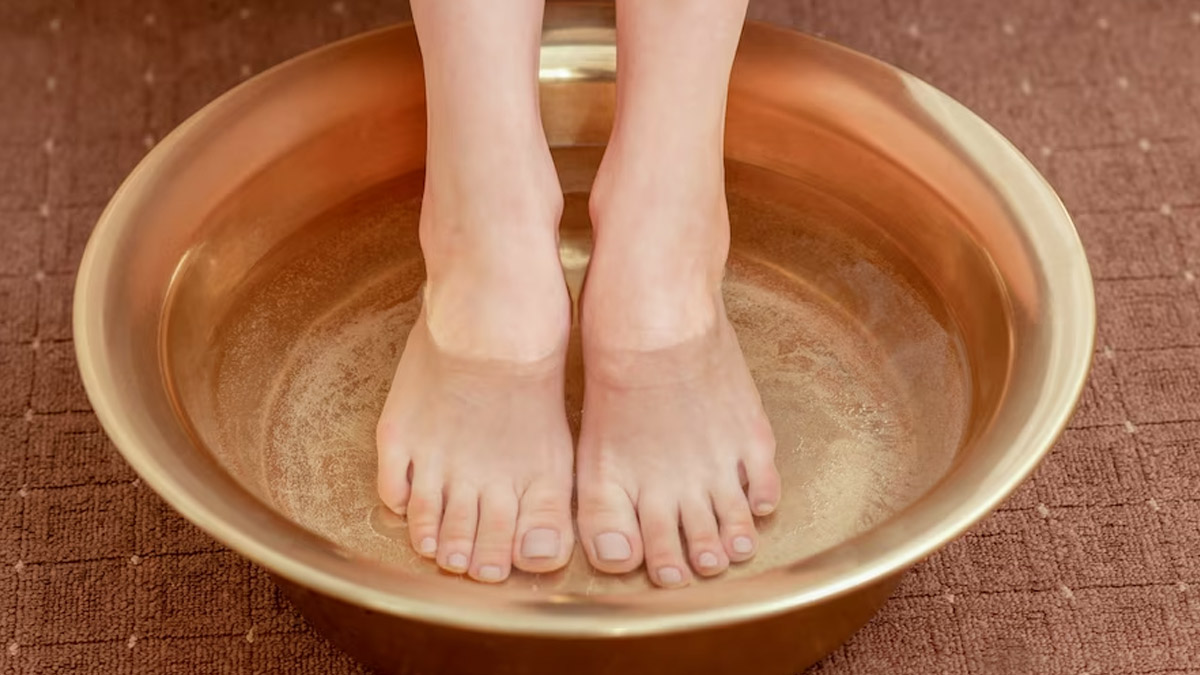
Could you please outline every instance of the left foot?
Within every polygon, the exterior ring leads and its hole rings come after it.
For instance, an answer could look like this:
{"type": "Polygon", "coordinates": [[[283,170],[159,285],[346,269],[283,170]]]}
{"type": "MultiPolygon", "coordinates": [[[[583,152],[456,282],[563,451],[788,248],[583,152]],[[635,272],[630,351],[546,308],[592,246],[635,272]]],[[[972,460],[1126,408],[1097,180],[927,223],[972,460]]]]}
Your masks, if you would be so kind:
{"type": "Polygon", "coordinates": [[[728,249],[728,221],[720,164],[690,163],[681,176],[620,160],[621,151],[610,148],[592,194],[595,245],[586,283],[581,317],[586,368],[584,415],[577,455],[578,522],[582,544],[594,568],[609,573],[627,573],[645,562],[650,580],[661,587],[688,585],[694,573],[709,577],[723,572],[730,563],[752,558],[758,542],[753,516],[771,513],[780,499],[780,481],[774,465],[774,439],[757,391],[724,308],[720,285],[728,249]]]}

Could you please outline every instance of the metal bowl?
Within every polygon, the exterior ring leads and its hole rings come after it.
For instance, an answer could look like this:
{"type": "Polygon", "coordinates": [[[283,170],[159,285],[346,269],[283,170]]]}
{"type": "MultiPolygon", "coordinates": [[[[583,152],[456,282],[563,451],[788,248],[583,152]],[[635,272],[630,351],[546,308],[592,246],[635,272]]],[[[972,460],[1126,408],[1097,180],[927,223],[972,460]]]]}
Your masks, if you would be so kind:
{"type": "MultiPolygon", "coordinates": [[[[104,428],[143,479],[193,523],[271,572],[313,626],[351,654],[385,672],[793,673],[835,648],[875,613],[906,570],[988,513],[1030,472],[1064,427],[1083,387],[1093,346],[1094,300],[1087,262],[1069,218],[1048,184],[1006,140],[962,106],[908,74],[836,45],[764,25],[746,28],[730,85],[726,153],[734,239],[726,297],[780,441],[786,496],[779,514],[760,523],[765,542],[757,560],[681,591],[651,591],[640,574],[612,577],[593,575],[579,553],[567,570],[487,587],[438,572],[409,552],[401,522],[375,506],[373,428],[423,278],[415,231],[424,149],[423,84],[419,51],[411,25],[358,36],[298,58],[242,84],[188,120],[150,153],[113,198],[94,232],[80,270],[74,306],[77,355],[86,389],[104,428]]],[[[540,72],[545,123],[566,194],[561,253],[569,284],[577,290],[589,253],[586,195],[612,121],[615,54],[611,7],[553,4],[547,11],[540,72]]],[[[568,405],[577,424],[581,389],[577,348],[570,361],[568,405]]]]}

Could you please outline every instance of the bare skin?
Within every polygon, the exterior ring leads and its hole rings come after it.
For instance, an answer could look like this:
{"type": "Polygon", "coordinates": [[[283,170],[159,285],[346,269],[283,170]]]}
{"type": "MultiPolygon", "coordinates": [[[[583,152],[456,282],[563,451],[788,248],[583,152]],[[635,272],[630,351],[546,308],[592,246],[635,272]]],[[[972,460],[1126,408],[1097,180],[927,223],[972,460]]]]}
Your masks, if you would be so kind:
{"type": "Polygon", "coordinates": [[[727,83],[746,3],[681,0],[660,3],[618,0],[618,88],[617,121],[590,199],[596,239],[581,307],[586,377],[584,416],[577,458],[580,538],[592,564],[602,572],[625,573],[644,563],[651,581],[666,588],[687,585],[695,574],[711,576],[753,556],[758,543],[753,516],[771,513],[781,497],[772,433],[733,330],[726,317],[720,287],[729,246],[729,224],[724,192],[722,143],[727,83]]]}
{"type": "Polygon", "coordinates": [[[645,563],[652,583],[678,587],[752,557],[758,544],[753,516],[770,514],[781,497],[771,430],[723,305],[720,287],[730,239],[723,183],[723,121],[728,77],[745,10],[745,2],[618,0],[618,96],[616,124],[590,200],[596,240],[582,303],[586,387],[583,426],[575,459],[563,409],[563,371],[571,311],[557,255],[556,230],[563,202],[538,116],[536,80],[541,1],[414,0],[413,9],[426,66],[430,142],[420,234],[428,272],[425,305],[405,349],[378,426],[379,494],[387,506],[408,515],[412,546],[446,570],[491,583],[505,579],[513,567],[539,573],[565,566],[573,546],[570,512],[573,458],[577,466],[578,526],[586,556],[600,571],[624,574],[645,563]]]}
{"type": "Polygon", "coordinates": [[[406,512],[413,548],[446,570],[486,582],[503,581],[514,567],[536,573],[565,566],[574,545],[570,509],[573,454],[563,401],[565,353],[570,322],[570,303],[557,253],[557,228],[563,201],[538,112],[536,77],[542,6],[540,0],[513,2],[416,0],[412,5],[425,60],[429,126],[426,186],[419,229],[428,277],[422,313],[409,337],[376,431],[379,460],[378,488],[382,501],[396,512],[406,512]]]}

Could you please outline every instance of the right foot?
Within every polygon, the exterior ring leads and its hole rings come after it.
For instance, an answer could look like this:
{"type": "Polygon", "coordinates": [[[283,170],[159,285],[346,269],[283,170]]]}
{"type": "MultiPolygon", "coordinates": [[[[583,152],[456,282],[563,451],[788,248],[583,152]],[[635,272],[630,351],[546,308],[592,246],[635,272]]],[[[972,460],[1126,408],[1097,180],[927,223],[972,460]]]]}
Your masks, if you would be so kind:
{"type": "Polygon", "coordinates": [[[442,178],[430,169],[421,219],[421,238],[428,274],[423,309],[409,336],[377,428],[379,495],[387,507],[407,516],[411,544],[419,555],[434,559],[441,568],[486,582],[502,582],[514,567],[531,572],[548,572],[565,566],[574,545],[570,511],[573,453],[563,400],[565,354],[570,321],[570,303],[557,251],[557,225],[562,206],[548,151],[535,170],[492,173],[485,182],[442,178]]]}

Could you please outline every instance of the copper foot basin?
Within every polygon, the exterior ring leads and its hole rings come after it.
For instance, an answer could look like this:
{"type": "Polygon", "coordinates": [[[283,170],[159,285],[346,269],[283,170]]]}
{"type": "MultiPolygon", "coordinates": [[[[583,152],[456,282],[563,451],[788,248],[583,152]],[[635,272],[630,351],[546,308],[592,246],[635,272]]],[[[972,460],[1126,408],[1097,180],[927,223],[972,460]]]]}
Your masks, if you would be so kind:
{"type": "MultiPolygon", "coordinates": [[[[271,572],[316,630],[381,673],[795,673],[837,647],[876,612],[906,570],[988,513],[1031,471],[1065,425],[1088,373],[1095,320],[1091,279],[1075,230],[1051,188],[1007,141],[962,106],[906,73],[832,44],[764,25],[749,24],[731,78],[726,153],[734,244],[724,292],[777,434],[786,497],[778,514],[760,523],[764,540],[756,560],[682,591],[653,591],[641,575],[594,575],[580,552],[561,574],[515,576],[502,586],[487,587],[441,573],[411,554],[402,520],[377,507],[373,428],[406,332],[419,307],[423,271],[415,234],[425,150],[421,59],[411,25],[364,34],[297,58],[248,81],[192,117],[151,152],[116,194],[97,226],[84,258],[75,296],[75,343],[87,392],[107,432],[143,479],[193,523],[271,572]]],[[[540,72],[545,123],[566,195],[560,252],[568,281],[576,295],[591,251],[586,197],[612,121],[615,55],[612,7],[553,4],[547,11],[540,72]]],[[[568,408],[577,427],[582,388],[577,348],[569,365],[568,408]]]]}

